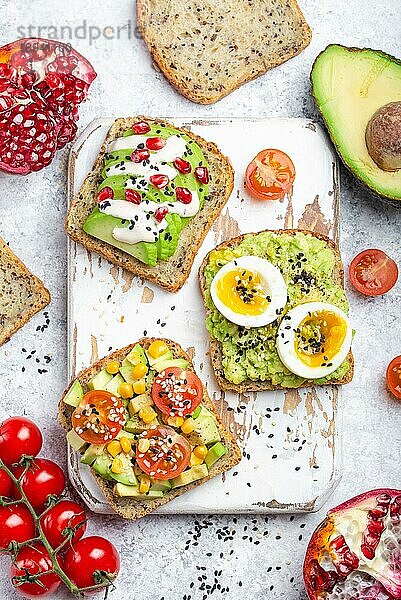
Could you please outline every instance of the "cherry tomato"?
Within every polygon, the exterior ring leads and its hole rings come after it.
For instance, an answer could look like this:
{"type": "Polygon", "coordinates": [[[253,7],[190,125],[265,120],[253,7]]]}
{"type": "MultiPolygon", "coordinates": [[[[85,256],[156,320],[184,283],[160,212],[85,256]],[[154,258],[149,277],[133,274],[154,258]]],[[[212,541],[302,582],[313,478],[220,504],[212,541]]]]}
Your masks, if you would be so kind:
{"type": "Polygon", "coordinates": [[[176,477],[185,470],[189,463],[191,452],[191,447],[186,438],[179,434],[172,428],[164,426],[159,426],[158,428],[150,429],[141,434],[141,438],[150,439],[150,446],[147,452],[140,452],[137,445],[136,456],[137,464],[143,471],[155,479],[162,480],[166,480],[176,477]]]}
{"type": "Polygon", "coordinates": [[[203,397],[203,386],[198,376],[191,371],[182,369],[178,367],[171,367],[158,374],[155,379],[152,388],[152,400],[162,413],[172,417],[179,416],[183,417],[194,412],[194,411],[200,403],[203,397]]]}
{"type": "MultiPolygon", "coordinates": [[[[82,538],[86,529],[86,517],[84,509],[78,504],[69,500],[62,500],[47,512],[41,519],[41,523],[42,529],[48,541],[54,549],[58,548],[67,538],[69,531],[75,531],[74,535],[69,538],[73,543],[82,538]]],[[[66,543],[65,550],[68,547],[66,543]]]]}
{"type": "Polygon", "coordinates": [[[23,547],[17,554],[15,564],[12,564],[11,571],[12,582],[20,594],[28,598],[44,597],[54,593],[60,585],[60,578],[54,573],[49,573],[38,578],[37,582],[28,582],[17,585],[23,580],[19,578],[25,578],[38,573],[50,570],[52,567],[52,561],[45,547],[40,543],[36,542],[31,545],[23,547]]]}
{"type": "Polygon", "coordinates": [[[19,542],[24,542],[35,537],[35,525],[33,517],[24,504],[16,504],[14,505],[0,507],[0,549],[7,549],[12,541],[19,542]]]}
{"type": "Polygon", "coordinates": [[[89,443],[96,444],[103,444],[115,438],[121,430],[125,422],[125,409],[120,399],[108,392],[103,390],[94,390],[85,394],[85,395],[79,406],[75,409],[72,415],[72,425],[76,433],[84,440],[89,443]]]}
{"type": "Polygon", "coordinates": [[[35,456],[40,452],[42,445],[42,435],[38,427],[31,420],[24,417],[15,416],[7,419],[0,425],[0,459],[7,465],[18,463],[23,455],[31,456],[35,456]]]}
{"type": "Polygon", "coordinates": [[[272,149],[267,149],[260,151],[247,167],[245,177],[246,186],[252,196],[261,200],[276,200],[281,199],[291,190],[295,177],[295,168],[293,163],[289,156],[280,150],[272,149]]]}
{"type": "Polygon", "coordinates": [[[98,583],[94,576],[95,571],[100,571],[108,574],[112,580],[118,575],[120,568],[120,560],[119,555],[114,545],[107,540],[99,536],[88,536],[75,543],[73,547],[69,549],[65,556],[63,566],[66,575],[80,588],[89,587],[98,583]]]}
{"type": "Polygon", "coordinates": [[[349,274],[351,282],[358,291],[369,296],[378,296],[386,293],[396,284],[398,277],[398,269],[397,264],[382,251],[377,249],[367,249],[356,256],[352,261],[349,268],[349,274]]]}
{"type": "Polygon", "coordinates": [[[401,356],[397,356],[392,360],[388,366],[386,374],[386,380],[387,386],[390,391],[396,398],[401,400],[401,356]]]}
{"type": "Polygon", "coordinates": [[[0,469],[0,496],[10,497],[10,495],[12,487],[12,480],[4,470],[0,469]]]}
{"type": "MultiPolygon", "coordinates": [[[[51,495],[60,496],[65,488],[66,482],[64,474],[62,470],[57,464],[50,460],[37,458],[30,465],[21,481],[22,488],[32,506],[37,510],[41,511],[45,507],[48,496],[51,495]]],[[[24,467],[20,466],[13,471],[16,477],[20,477],[24,470],[24,467]]],[[[14,497],[18,499],[21,495],[14,484],[13,489],[14,497]]]]}

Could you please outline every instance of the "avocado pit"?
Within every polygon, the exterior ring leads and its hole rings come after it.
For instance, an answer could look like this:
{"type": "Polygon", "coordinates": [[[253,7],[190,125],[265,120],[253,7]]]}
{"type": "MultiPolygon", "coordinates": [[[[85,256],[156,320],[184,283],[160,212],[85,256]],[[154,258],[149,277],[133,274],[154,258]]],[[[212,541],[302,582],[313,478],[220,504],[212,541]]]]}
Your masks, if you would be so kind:
{"type": "Polygon", "coordinates": [[[380,168],[385,171],[396,171],[401,169],[401,101],[388,103],[378,109],[371,118],[366,128],[365,138],[368,151],[371,157],[378,166],[380,168]]]}

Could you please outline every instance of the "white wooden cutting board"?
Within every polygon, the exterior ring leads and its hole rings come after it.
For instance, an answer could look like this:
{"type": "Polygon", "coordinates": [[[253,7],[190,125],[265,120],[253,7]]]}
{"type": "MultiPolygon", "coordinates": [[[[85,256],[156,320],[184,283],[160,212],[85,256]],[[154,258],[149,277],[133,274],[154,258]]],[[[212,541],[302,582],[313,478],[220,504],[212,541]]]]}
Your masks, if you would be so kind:
{"type": "MultiPolygon", "coordinates": [[[[197,272],[204,255],[217,244],[238,234],[266,229],[297,228],[314,230],[338,240],[339,184],[338,164],[332,148],[319,125],[306,119],[276,119],[250,120],[224,119],[191,120],[173,119],[175,125],[187,127],[207,140],[214,141],[231,160],[236,173],[234,190],[226,207],[209,232],[195,260],[189,280],[177,294],[171,294],[116,267],[71,241],[69,247],[69,296],[68,319],[69,343],[69,373],[71,377],[111,351],[133,342],[144,335],[169,337],[180,343],[193,357],[196,369],[206,385],[223,420],[237,437],[244,455],[242,462],[230,472],[214,479],[162,507],[157,513],[252,513],[318,510],[339,481],[341,449],[340,389],[331,386],[307,389],[244,394],[222,393],[217,387],[210,364],[203,306],[198,287],[197,272]],[[251,199],[243,186],[245,167],[262,148],[282,149],[293,159],[297,173],[292,195],[279,202],[262,202],[251,199]]],[[[69,200],[76,193],[91,167],[113,119],[99,119],[92,122],[72,147],[69,165],[69,200]]],[[[69,448],[69,473],[74,486],[92,510],[103,513],[110,512],[87,467],[80,464],[76,453],[69,448]]]]}

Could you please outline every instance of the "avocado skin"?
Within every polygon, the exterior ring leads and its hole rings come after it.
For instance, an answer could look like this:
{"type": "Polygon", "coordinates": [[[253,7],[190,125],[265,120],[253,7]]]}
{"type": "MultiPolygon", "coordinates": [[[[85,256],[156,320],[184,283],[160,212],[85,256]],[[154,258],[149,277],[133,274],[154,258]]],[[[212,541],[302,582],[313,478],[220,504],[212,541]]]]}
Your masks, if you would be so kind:
{"type": "Polygon", "coordinates": [[[340,147],[331,131],[330,125],[319,105],[319,99],[315,91],[313,79],[315,67],[318,62],[327,51],[333,48],[340,48],[352,53],[370,52],[389,60],[400,66],[400,79],[401,77],[401,60],[380,50],[377,50],[366,47],[362,48],[354,47],[349,47],[339,44],[330,44],[318,54],[313,63],[310,75],[310,79],[312,88],[312,95],[321,116],[325,124],[331,140],[343,164],[354,176],[362,186],[370,191],[373,196],[394,207],[401,208],[401,187],[399,195],[395,196],[386,194],[381,191],[364,180],[347,162],[340,147]]]}

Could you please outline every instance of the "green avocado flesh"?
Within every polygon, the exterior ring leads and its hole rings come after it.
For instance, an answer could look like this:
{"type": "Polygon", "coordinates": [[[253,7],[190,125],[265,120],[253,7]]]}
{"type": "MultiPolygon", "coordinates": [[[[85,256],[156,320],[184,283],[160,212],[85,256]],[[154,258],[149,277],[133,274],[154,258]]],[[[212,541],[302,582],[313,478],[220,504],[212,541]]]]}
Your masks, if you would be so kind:
{"type": "MultiPolygon", "coordinates": [[[[142,200],[149,200],[160,203],[176,201],[175,192],[175,187],[183,187],[198,192],[201,207],[208,193],[209,186],[199,183],[194,174],[194,169],[199,166],[208,166],[200,146],[190,137],[174,128],[157,123],[150,123],[151,129],[145,137],[161,137],[166,139],[173,135],[178,135],[185,140],[187,149],[183,156],[191,165],[192,169],[191,173],[185,174],[180,173],[161,191],[150,183],[146,189],[143,188],[144,177],[140,176],[119,174],[108,177],[107,169],[123,160],[129,160],[132,149],[116,151],[105,155],[104,166],[102,173],[103,179],[98,188],[98,192],[105,187],[113,188],[115,200],[125,200],[125,187],[135,189],[140,193],[142,200]]],[[[127,227],[130,223],[121,219],[102,213],[96,206],[83,225],[83,230],[92,236],[124,251],[147,265],[155,266],[158,260],[166,260],[174,254],[177,247],[180,233],[190,219],[171,213],[167,214],[166,219],[168,225],[155,242],[141,242],[134,244],[118,241],[113,236],[113,229],[127,227]]],[[[127,130],[123,136],[134,135],[132,130],[127,130]]],[[[166,163],[172,167],[173,163],[166,163]]]]}
{"type": "Polygon", "coordinates": [[[368,49],[347,48],[339,45],[329,45],[317,58],[312,69],[311,78],[314,97],[334,143],[345,165],[367,186],[379,195],[392,199],[401,199],[401,170],[391,172],[382,170],[372,159],[366,146],[365,133],[368,122],[377,110],[388,103],[401,100],[401,61],[382,52],[368,49]]]}
{"type": "MultiPolygon", "coordinates": [[[[293,235],[263,232],[255,236],[248,235],[237,247],[212,251],[205,269],[206,287],[206,303],[209,313],[206,324],[211,337],[221,342],[223,356],[222,360],[225,378],[234,384],[238,384],[248,379],[255,381],[265,381],[271,384],[289,388],[296,388],[302,386],[306,380],[290,372],[281,361],[276,349],[276,336],[279,325],[287,311],[302,303],[316,301],[328,302],[348,312],[348,305],[344,289],[333,281],[335,254],[326,242],[311,235],[299,232],[293,235]],[[266,259],[279,268],[287,285],[288,302],[281,316],[274,322],[264,327],[244,328],[229,321],[218,311],[213,302],[210,293],[211,282],[220,268],[230,261],[243,255],[254,255],[266,259]],[[315,283],[307,288],[303,286],[305,279],[310,281],[313,277],[315,283]],[[301,278],[298,283],[292,283],[297,275],[301,278]],[[299,253],[303,253],[302,259],[306,262],[300,261],[299,253]],[[308,288],[310,293],[303,292],[308,288]]],[[[313,379],[313,383],[322,384],[334,379],[342,379],[351,367],[347,358],[338,369],[325,378],[313,379]]]]}

